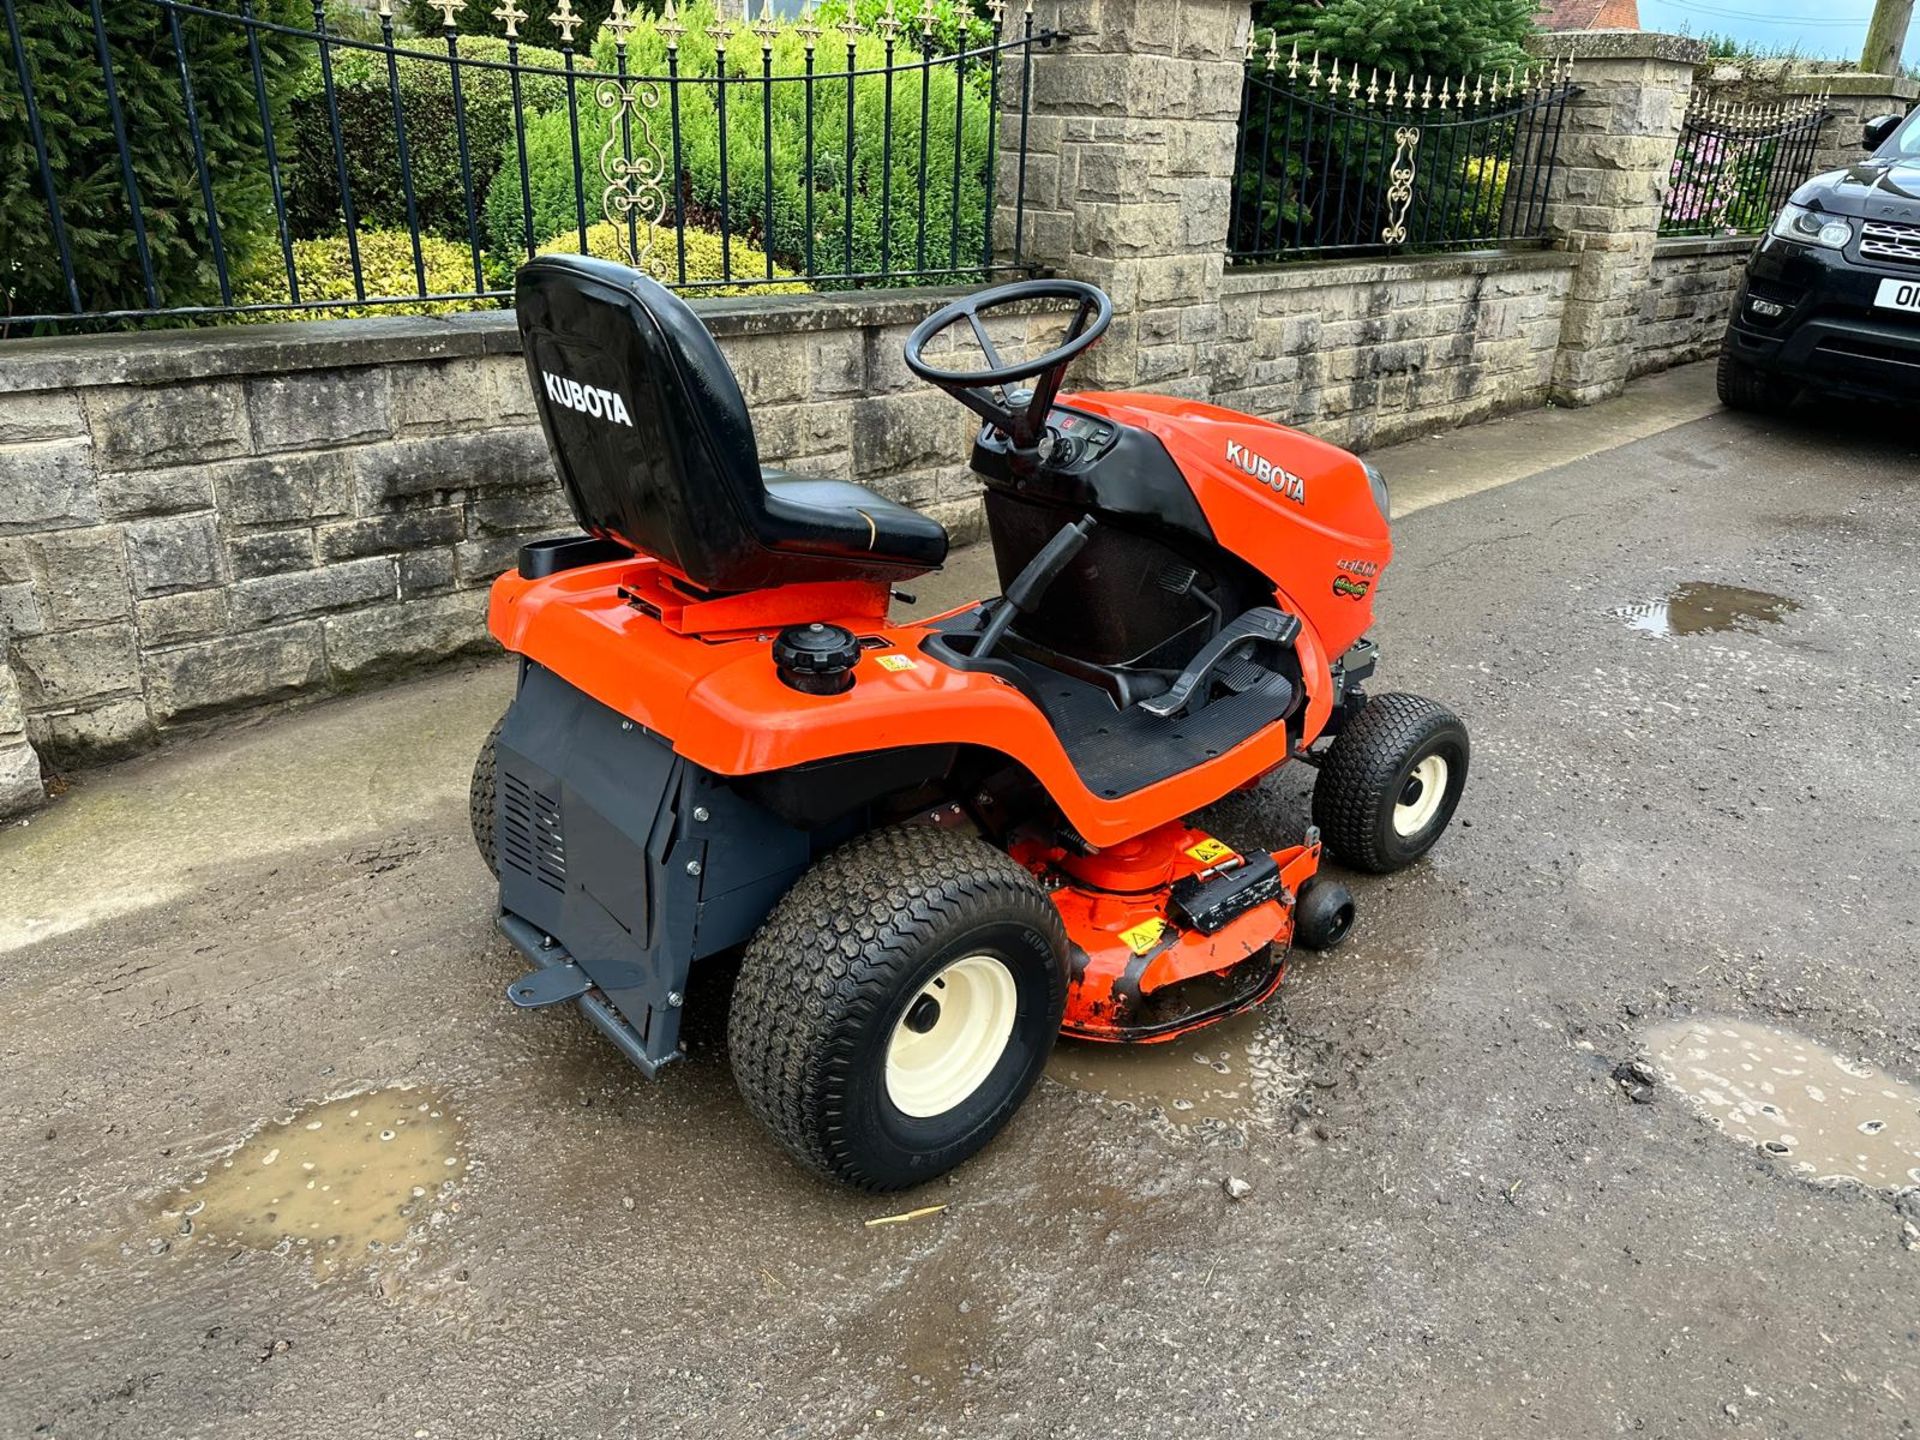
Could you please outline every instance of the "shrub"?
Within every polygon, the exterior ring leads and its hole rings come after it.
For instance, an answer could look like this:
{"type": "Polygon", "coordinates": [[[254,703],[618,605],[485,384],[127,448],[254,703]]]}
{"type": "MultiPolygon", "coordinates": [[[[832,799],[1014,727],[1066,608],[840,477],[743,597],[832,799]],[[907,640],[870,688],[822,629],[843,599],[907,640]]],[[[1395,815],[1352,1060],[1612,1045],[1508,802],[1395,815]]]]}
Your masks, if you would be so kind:
{"type": "MultiPolygon", "coordinates": [[[[419,294],[411,238],[405,230],[366,229],[358,232],[357,241],[365,293],[370,297],[419,294]]],[[[356,297],[350,252],[344,234],[294,241],[294,261],[302,300],[342,300],[356,297]]],[[[239,316],[240,320],[258,322],[313,319],[332,319],[398,314],[433,315],[499,308],[500,301],[485,298],[434,302],[415,301],[393,305],[361,305],[255,312],[239,316]]],[[[472,289],[474,276],[468,246],[433,236],[421,236],[421,255],[428,293],[455,293],[472,289]]],[[[256,265],[235,294],[240,304],[265,304],[290,300],[284,266],[256,265]]]]}
{"type": "MultiPolygon", "coordinates": [[[[805,147],[807,96],[803,83],[777,83],[773,91],[772,235],[766,236],[760,41],[753,37],[726,50],[728,183],[725,198],[734,274],[746,273],[739,240],[752,241],[780,263],[806,268],[806,192],[814,194],[813,265],[817,273],[880,271],[885,228],[891,269],[913,269],[921,236],[919,195],[920,85],[912,69],[895,75],[890,148],[885,140],[885,81],[880,75],[863,76],[856,85],[852,181],[852,245],[847,244],[848,165],[845,80],[819,80],[812,86],[815,142],[810,163],[805,147]],[[891,173],[890,205],[881,213],[883,152],[891,173]]],[[[982,251],[989,214],[985,168],[989,132],[986,66],[971,65],[958,107],[951,67],[932,70],[926,138],[925,241],[927,268],[970,268],[982,251]],[[959,190],[957,245],[950,248],[956,184],[959,190]],[[960,166],[953,165],[956,122],[960,132],[960,166]]],[[[689,7],[678,55],[681,162],[680,207],[708,227],[722,210],[716,89],[718,50],[703,28],[715,22],[710,0],[689,7]]],[[[616,132],[612,115],[587,99],[579,107],[580,146],[585,174],[584,197],[574,187],[569,117],[557,110],[527,127],[535,235],[543,240],[574,231],[582,203],[589,222],[599,217],[602,190],[598,154],[616,132]]],[[[516,155],[513,169],[500,169],[487,199],[488,232],[501,252],[522,243],[522,209],[516,155]]],[[[643,120],[666,167],[672,165],[671,98],[664,83],[651,115],[636,109],[631,122],[636,156],[645,152],[643,120]]],[[[635,27],[627,48],[627,69],[638,76],[666,74],[666,43],[649,19],[635,27]]],[[[802,77],[806,58],[803,38],[783,24],[770,56],[774,77],[802,77]]],[[[864,35],[857,41],[857,69],[876,69],[885,63],[885,46],[879,38],[864,35]]],[[[844,69],[845,53],[837,38],[821,40],[816,69],[844,69]]],[[[593,50],[597,70],[612,71],[617,57],[604,33],[593,50]]],[[[914,54],[903,38],[895,52],[899,64],[914,54]]]]}
{"type": "MultiPolygon", "coordinates": [[[[83,307],[98,310],[145,307],[135,241],[90,20],[73,0],[18,0],[16,14],[34,76],[35,91],[83,307]]],[[[219,303],[209,226],[195,165],[172,37],[162,10],[146,4],[109,6],[109,48],[133,159],[160,305],[219,303]]],[[[181,12],[180,22],[224,247],[236,270],[276,234],[246,33],[223,19],[181,12]]],[[[70,308],[20,92],[9,63],[0,96],[0,286],[7,314],[63,311],[70,308]]],[[[295,37],[262,30],[259,49],[271,112],[282,119],[298,61],[295,37]]],[[[267,20],[295,26],[311,20],[311,8],[297,0],[256,0],[254,13],[267,20]]]]}
{"type": "Polygon", "coordinates": [[[1256,28],[1274,31],[1284,50],[1297,40],[1303,52],[1311,50],[1404,73],[1423,72],[1440,77],[1526,64],[1525,40],[1534,30],[1539,11],[1537,0],[1265,0],[1256,9],[1256,28]]]}
{"type": "MultiPolygon", "coordinates": [[[[696,282],[723,278],[721,237],[715,232],[688,227],[684,239],[687,282],[696,282]]],[[[671,227],[658,229],[651,249],[643,255],[640,270],[654,279],[668,285],[679,284],[679,245],[671,227]]],[[[630,265],[625,227],[602,221],[588,228],[588,254],[630,265]]],[[[795,283],[713,287],[700,290],[702,295],[775,294],[806,293],[810,287],[796,279],[795,283]]],[[[766,263],[764,253],[736,239],[732,245],[734,274],[764,275],[766,263]]],[[[578,233],[570,232],[540,247],[540,254],[579,253],[578,233]]],[[[775,264],[773,272],[777,277],[792,277],[792,272],[775,264]]],[[[639,228],[640,246],[646,247],[646,230],[639,228]]]]}
{"type": "MultiPolygon", "coordinates": [[[[409,223],[400,169],[386,56],[371,51],[341,48],[330,55],[349,183],[358,221],[372,227],[403,228],[409,223]]],[[[466,192],[460,163],[451,64],[437,54],[432,58],[400,58],[396,63],[419,226],[426,232],[457,240],[469,238],[466,192]]],[[[296,234],[328,235],[344,225],[337,169],[321,71],[314,61],[293,104],[294,130],[289,208],[296,234]]],[[[495,172],[506,159],[517,170],[512,82],[508,71],[463,63],[460,78],[476,218],[495,172]]],[[[566,80],[556,75],[522,75],[522,102],[528,126],[543,112],[565,105],[566,80]]],[[[504,62],[508,47],[504,41],[479,37],[459,42],[462,61],[504,62]]],[[[520,64],[538,69],[561,68],[565,62],[559,53],[524,44],[517,50],[520,64]]],[[[404,49],[430,53],[439,41],[419,38],[405,43],[404,49]]]]}
{"type": "MultiPolygon", "coordinates": [[[[518,27],[522,38],[543,43],[558,43],[559,33],[551,23],[556,0],[519,0],[517,7],[527,13],[518,27]]],[[[496,6],[492,0],[468,0],[465,8],[456,14],[455,29],[462,35],[504,37],[504,24],[491,13],[496,6]]],[[[444,11],[425,0],[404,0],[398,7],[414,30],[423,36],[438,37],[445,32],[444,11]]],[[[592,36],[611,10],[612,0],[574,0],[573,13],[583,21],[583,28],[575,32],[577,45],[584,45],[584,37],[592,36]]]]}

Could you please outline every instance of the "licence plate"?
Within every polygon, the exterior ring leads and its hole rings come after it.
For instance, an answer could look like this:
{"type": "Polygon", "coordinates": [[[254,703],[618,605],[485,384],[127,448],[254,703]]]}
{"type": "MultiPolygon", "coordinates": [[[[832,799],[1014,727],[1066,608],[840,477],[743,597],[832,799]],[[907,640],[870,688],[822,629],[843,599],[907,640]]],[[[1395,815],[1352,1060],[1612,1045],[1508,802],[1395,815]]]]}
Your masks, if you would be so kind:
{"type": "Polygon", "coordinates": [[[1876,307],[1897,310],[1910,313],[1920,313],[1920,280],[1907,280],[1885,279],[1880,283],[1875,303],[1876,307]]]}

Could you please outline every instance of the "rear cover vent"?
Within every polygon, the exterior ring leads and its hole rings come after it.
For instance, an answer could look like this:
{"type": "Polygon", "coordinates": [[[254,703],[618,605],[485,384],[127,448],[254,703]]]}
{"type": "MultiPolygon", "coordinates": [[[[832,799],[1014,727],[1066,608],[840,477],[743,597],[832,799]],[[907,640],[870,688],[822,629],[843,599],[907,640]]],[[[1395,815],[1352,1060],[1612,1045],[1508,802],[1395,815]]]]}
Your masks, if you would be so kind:
{"type": "Polygon", "coordinates": [[[558,801],[508,771],[503,783],[499,860],[555,890],[564,893],[566,886],[565,846],[558,801]]]}

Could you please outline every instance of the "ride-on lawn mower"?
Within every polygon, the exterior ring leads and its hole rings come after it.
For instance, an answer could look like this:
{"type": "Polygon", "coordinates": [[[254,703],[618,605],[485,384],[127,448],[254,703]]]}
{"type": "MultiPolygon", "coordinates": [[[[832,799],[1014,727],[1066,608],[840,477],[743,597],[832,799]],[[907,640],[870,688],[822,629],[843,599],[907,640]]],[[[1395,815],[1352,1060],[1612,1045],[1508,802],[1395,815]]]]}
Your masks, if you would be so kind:
{"type": "Polygon", "coordinates": [[[797,1159],[823,1176],[876,1191],[937,1177],[983,1147],[1023,1101],[1058,1036],[1152,1044],[1258,1005],[1280,986],[1290,943],[1326,948],[1347,935],[1355,909],[1346,887],[1319,875],[1323,843],[1349,867],[1390,872],[1424,855],[1448,824],[1467,776],[1468,735],[1452,713],[1414,695],[1365,696],[1374,590],[1391,556],[1385,484],[1352,455],[1284,428],[1198,402],[1141,394],[1059,394],[1066,367],[1108,328],[1107,296],[1081,282],[1036,279],[997,287],[946,305],[910,335],[906,364],[984,419],[973,452],[1004,596],[917,623],[889,622],[894,586],[942,565],[949,540],[940,524],[854,484],[762,469],[743,395],[714,341],[684,302],[631,270],[587,258],[533,260],[517,279],[518,323],[543,426],[583,534],[531,543],[491,593],[490,629],[522,661],[516,698],[480,754],[472,789],[475,838],[500,881],[500,928],[535,968],[507,991],[524,1008],[572,1002],[649,1076],[676,1058],[691,966],[739,955],[727,1030],[733,1069],[747,1103],[797,1159]],[[1311,829],[1281,852],[1236,851],[1186,818],[1292,759],[1318,765],[1311,829]],[[1050,306],[1064,334],[1044,355],[1004,362],[986,320],[1011,313],[1036,324],[1050,306]],[[951,370],[959,340],[970,333],[985,368],[951,370]]]}

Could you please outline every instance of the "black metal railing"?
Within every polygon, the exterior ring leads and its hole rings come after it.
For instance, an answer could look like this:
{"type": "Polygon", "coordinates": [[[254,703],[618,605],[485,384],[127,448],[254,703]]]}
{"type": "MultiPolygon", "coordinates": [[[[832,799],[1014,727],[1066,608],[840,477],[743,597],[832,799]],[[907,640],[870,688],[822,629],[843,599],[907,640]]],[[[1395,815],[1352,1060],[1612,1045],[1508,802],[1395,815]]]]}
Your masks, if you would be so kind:
{"type": "Polygon", "coordinates": [[[0,152],[25,158],[0,180],[0,336],[64,324],[481,308],[510,297],[512,270],[530,255],[558,249],[622,259],[690,292],[958,283],[1023,271],[1025,137],[1034,54],[1060,37],[997,0],[979,17],[968,0],[924,0],[912,16],[831,0],[794,18],[725,18],[706,0],[637,15],[620,0],[591,36],[569,0],[553,7],[549,49],[520,34],[524,11],[499,0],[503,38],[461,35],[455,23],[467,0],[431,0],[439,34],[404,34],[387,0],[371,15],[340,0],[3,0],[8,55],[0,70],[0,152]],[[995,247],[995,210],[1011,209],[1011,249],[995,247]]]}
{"type": "Polygon", "coordinates": [[[1743,235],[1761,232],[1811,172],[1821,132],[1828,119],[1826,96],[1810,96],[1768,104],[1736,104],[1714,99],[1710,92],[1696,89],[1681,127],[1659,229],[1663,236],[1743,235]]]}
{"type": "Polygon", "coordinates": [[[1545,241],[1546,206],[1567,105],[1577,92],[1569,61],[1458,79],[1402,75],[1345,61],[1283,52],[1271,37],[1264,48],[1248,47],[1229,235],[1231,259],[1249,262],[1519,245],[1545,241]]]}

